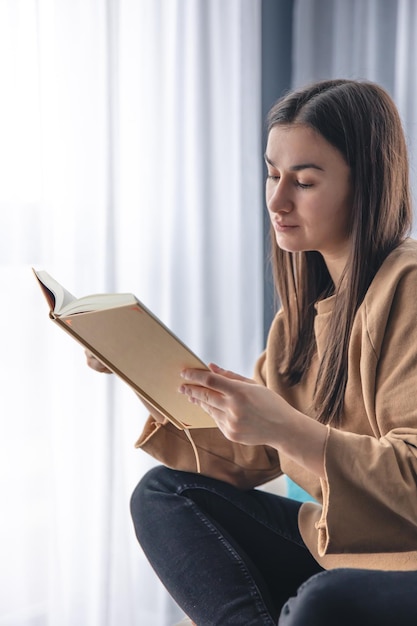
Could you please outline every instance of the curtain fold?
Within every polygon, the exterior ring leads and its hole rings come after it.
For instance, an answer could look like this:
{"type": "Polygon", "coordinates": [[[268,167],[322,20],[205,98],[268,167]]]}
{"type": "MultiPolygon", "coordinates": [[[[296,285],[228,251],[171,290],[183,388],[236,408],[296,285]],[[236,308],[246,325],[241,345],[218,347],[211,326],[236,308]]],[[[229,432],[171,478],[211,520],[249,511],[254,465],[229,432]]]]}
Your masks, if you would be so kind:
{"type": "Polygon", "coordinates": [[[409,146],[411,171],[411,180],[414,202],[417,198],[417,175],[416,171],[417,137],[416,111],[417,87],[416,71],[417,63],[416,33],[417,29],[417,3],[412,0],[315,0],[295,0],[293,31],[294,40],[293,57],[293,85],[298,86],[320,79],[335,78],[369,79],[382,85],[393,97],[400,111],[409,146]]]}
{"type": "Polygon", "coordinates": [[[262,214],[260,80],[260,6],[256,0],[63,0],[0,0],[0,78],[2,86],[0,109],[0,163],[3,176],[0,191],[0,278],[3,295],[1,311],[1,387],[0,492],[3,504],[0,526],[0,626],[170,626],[182,615],[157,580],[135,540],[129,513],[129,497],[136,483],[153,461],[132,447],[147,417],[133,393],[119,382],[86,368],[82,350],[48,320],[46,305],[29,268],[46,269],[76,295],[108,290],[134,292],[202,357],[249,375],[262,345],[262,214]]]}

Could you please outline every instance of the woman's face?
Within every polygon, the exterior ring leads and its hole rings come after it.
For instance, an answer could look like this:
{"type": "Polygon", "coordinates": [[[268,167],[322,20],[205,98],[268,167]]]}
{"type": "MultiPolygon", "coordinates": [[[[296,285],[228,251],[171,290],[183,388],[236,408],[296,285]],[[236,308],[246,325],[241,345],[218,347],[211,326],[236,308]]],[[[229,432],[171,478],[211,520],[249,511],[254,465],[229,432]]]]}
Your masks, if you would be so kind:
{"type": "Polygon", "coordinates": [[[352,206],[352,189],[350,170],[341,153],[321,136],[310,128],[302,125],[286,126],[277,125],[272,128],[269,134],[265,156],[268,173],[266,184],[266,201],[269,214],[275,232],[277,244],[281,249],[292,252],[307,251],[317,251],[322,254],[334,281],[338,280],[347,260],[350,248],[349,219],[352,206]]]}

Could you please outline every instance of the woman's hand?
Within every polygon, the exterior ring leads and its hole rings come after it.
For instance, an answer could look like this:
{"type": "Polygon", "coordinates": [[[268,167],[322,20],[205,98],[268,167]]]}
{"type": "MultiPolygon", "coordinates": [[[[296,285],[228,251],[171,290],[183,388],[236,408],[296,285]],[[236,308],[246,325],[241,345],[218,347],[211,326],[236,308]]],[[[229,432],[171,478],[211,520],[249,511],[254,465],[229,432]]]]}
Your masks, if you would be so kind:
{"type": "MultiPolygon", "coordinates": [[[[111,374],[113,372],[109,369],[86,348],[85,353],[88,366],[94,370],[101,373],[111,374]]],[[[137,396],[145,406],[156,422],[161,423],[166,423],[166,418],[160,413],[151,405],[146,401],[137,393],[135,392],[137,396]]]]}
{"type": "Polygon", "coordinates": [[[182,372],[184,382],[178,390],[213,417],[225,437],[234,442],[249,445],[269,445],[286,454],[297,462],[320,476],[324,478],[324,448],[327,435],[327,428],[313,419],[295,409],[278,394],[252,380],[210,364],[209,370],[189,369],[182,372]]]}
{"type": "Polygon", "coordinates": [[[205,411],[211,415],[225,436],[232,441],[245,444],[263,444],[272,442],[278,437],[279,423],[278,414],[284,410],[293,410],[279,395],[265,387],[257,384],[254,380],[243,377],[235,373],[224,370],[210,363],[210,371],[196,369],[186,370],[182,373],[185,382],[180,388],[180,392],[186,394],[190,401],[201,406],[205,411]]]}
{"type": "Polygon", "coordinates": [[[109,374],[113,373],[109,369],[98,359],[87,349],[86,348],[85,352],[87,364],[89,367],[98,372],[109,374]]]}

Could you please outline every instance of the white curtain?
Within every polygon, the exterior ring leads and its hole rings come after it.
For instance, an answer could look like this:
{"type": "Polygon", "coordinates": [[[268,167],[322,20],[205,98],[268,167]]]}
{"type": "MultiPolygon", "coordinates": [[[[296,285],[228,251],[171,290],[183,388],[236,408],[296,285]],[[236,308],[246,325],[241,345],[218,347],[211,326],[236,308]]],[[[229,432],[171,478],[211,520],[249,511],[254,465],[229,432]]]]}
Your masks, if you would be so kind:
{"type": "Polygon", "coordinates": [[[50,322],[46,305],[31,273],[31,266],[48,271],[78,296],[98,291],[129,291],[135,293],[202,357],[249,375],[262,343],[262,220],[260,68],[260,2],[253,0],[0,0],[0,273],[1,297],[0,496],[0,626],[170,626],[182,615],[157,580],[135,540],[129,513],[130,492],[153,461],[132,447],[146,417],[134,394],[123,384],[87,369],[81,348],[50,322]]]}
{"type": "MultiPolygon", "coordinates": [[[[417,200],[417,3],[413,0],[295,0],[294,12],[293,85],[298,86],[324,78],[364,78],[377,82],[386,88],[395,100],[401,115],[410,151],[411,176],[414,204],[417,200]]],[[[414,237],[417,232],[414,227],[414,237]]]]}

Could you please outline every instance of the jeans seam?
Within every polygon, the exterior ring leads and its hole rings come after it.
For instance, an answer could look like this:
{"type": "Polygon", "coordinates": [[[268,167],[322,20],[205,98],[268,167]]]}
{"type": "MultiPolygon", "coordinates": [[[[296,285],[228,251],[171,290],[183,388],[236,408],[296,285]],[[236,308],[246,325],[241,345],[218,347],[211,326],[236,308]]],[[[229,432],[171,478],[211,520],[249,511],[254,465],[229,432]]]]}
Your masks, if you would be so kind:
{"type": "MultiPolygon", "coordinates": [[[[280,532],[272,525],[251,511],[250,512],[237,505],[234,500],[229,500],[232,504],[261,524],[273,532],[301,547],[306,547],[303,541],[299,541],[289,534],[280,529],[280,532]]],[[[188,489],[192,489],[205,490],[215,494],[220,497],[225,499],[225,496],[214,488],[195,482],[196,483],[191,482],[177,487],[176,491],[177,495],[182,495],[182,493],[188,489]]]]}
{"type": "MultiPolygon", "coordinates": [[[[264,621],[266,626],[275,626],[275,623],[271,617],[266,607],[261,594],[256,583],[247,567],[237,551],[233,547],[221,534],[215,525],[206,518],[200,511],[197,506],[193,501],[189,500],[188,505],[200,520],[210,531],[216,535],[223,547],[232,557],[238,565],[243,575],[249,584],[251,596],[254,599],[256,608],[260,616],[264,621]]],[[[177,495],[180,495],[180,489],[178,489],[177,495]]]]}

